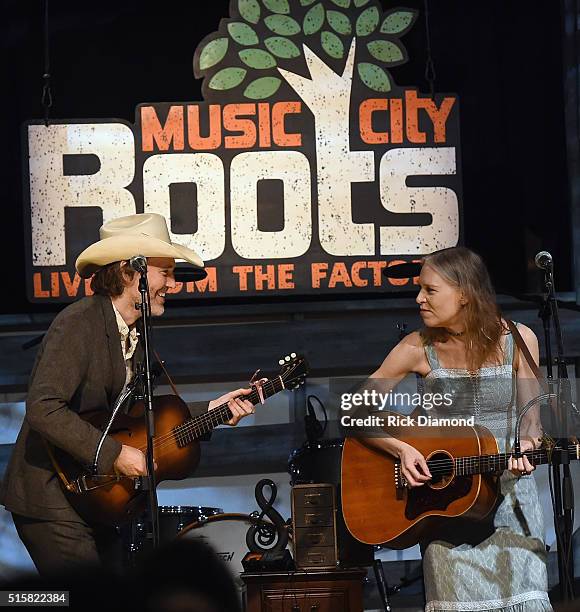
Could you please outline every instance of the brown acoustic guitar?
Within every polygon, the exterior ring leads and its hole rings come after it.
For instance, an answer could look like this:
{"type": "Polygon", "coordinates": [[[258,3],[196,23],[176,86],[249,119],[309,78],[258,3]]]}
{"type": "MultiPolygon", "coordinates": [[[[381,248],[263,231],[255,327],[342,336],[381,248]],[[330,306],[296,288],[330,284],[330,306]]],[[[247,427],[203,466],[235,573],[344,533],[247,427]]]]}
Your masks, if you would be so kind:
{"type": "MultiPolygon", "coordinates": [[[[400,427],[396,432],[389,430],[392,435],[416,448],[426,459],[433,479],[422,486],[409,489],[401,471],[400,461],[391,455],[365,445],[364,439],[346,438],[343,448],[341,472],[342,508],[346,525],[353,536],[361,542],[374,545],[381,544],[393,549],[409,548],[421,541],[426,533],[430,534],[444,523],[457,517],[481,520],[495,508],[499,493],[499,476],[506,468],[510,453],[499,453],[497,443],[491,432],[482,426],[443,428],[432,426],[400,427]]],[[[548,463],[550,451],[544,448],[524,453],[533,465],[548,463]]],[[[576,444],[569,447],[570,457],[579,460],[580,446],[576,444]]]]}
{"type": "MultiPolygon", "coordinates": [[[[92,474],[63,451],[53,447],[53,457],[69,502],[81,517],[90,524],[121,525],[143,511],[147,502],[147,495],[140,487],[141,479],[114,474],[92,474]]],[[[153,401],[155,426],[154,449],[154,459],[157,465],[156,474],[157,483],[167,480],[178,480],[191,476],[199,462],[200,456],[199,438],[231,419],[232,415],[226,403],[196,417],[191,417],[187,404],[175,395],[156,396],[153,401]]],[[[137,402],[129,413],[117,416],[108,434],[123,444],[146,451],[146,428],[144,423],[142,402],[137,402]]],[[[285,389],[294,389],[304,382],[308,371],[308,365],[304,357],[293,355],[280,360],[282,367],[278,375],[264,382],[261,387],[263,397],[267,398],[285,389]]],[[[82,415],[89,422],[101,430],[111,416],[105,410],[82,415]]],[[[253,384],[251,393],[244,397],[255,405],[261,401],[257,388],[253,384]]]]}

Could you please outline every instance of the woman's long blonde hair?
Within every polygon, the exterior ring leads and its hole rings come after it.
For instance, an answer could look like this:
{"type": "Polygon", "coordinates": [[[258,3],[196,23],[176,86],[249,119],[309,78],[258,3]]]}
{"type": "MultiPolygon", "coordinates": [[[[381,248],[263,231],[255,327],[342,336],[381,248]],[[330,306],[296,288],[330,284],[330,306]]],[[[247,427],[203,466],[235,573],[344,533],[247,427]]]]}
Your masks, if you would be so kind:
{"type": "MultiPolygon", "coordinates": [[[[428,265],[447,280],[461,290],[466,300],[464,308],[465,330],[462,336],[466,344],[468,370],[475,371],[487,362],[501,362],[503,358],[501,339],[506,329],[502,321],[501,313],[496,301],[495,293],[486,267],[481,257],[466,247],[452,247],[435,252],[424,258],[423,265],[428,265]]],[[[421,330],[421,338],[426,346],[438,341],[445,342],[451,337],[447,329],[426,327],[421,330]]]]}

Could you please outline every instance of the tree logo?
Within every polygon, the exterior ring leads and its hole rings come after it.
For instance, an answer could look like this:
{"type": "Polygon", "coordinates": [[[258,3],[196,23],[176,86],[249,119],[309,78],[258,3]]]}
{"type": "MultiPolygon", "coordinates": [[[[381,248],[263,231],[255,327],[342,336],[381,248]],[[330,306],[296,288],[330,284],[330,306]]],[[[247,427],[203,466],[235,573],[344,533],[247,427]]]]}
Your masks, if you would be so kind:
{"type": "Polygon", "coordinates": [[[208,36],[199,44],[194,57],[194,71],[196,78],[204,77],[203,91],[205,100],[217,99],[222,92],[233,90],[248,100],[266,100],[276,94],[285,80],[293,87],[287,76],[290,71],[300,69],[305,63],[325,62],[334,67],[344,63],[356,46],[356,76],[370,91],[389,93],[393,87],[393,80],[389,70],[407,61],[407,52],[400,39],[411,28],[417,17],[417,11],[397,7],[382,14],[380,3],[364,0],[232,0],[230,8],[231,18],[221,22],[219,31],[208,36]]]}

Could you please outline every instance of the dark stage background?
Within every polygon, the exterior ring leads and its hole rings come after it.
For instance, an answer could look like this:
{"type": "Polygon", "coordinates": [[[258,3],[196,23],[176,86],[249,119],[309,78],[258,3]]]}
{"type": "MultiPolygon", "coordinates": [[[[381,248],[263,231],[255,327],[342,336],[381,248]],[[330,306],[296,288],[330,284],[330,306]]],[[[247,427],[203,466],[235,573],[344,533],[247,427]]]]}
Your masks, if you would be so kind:
{"type": "MultiPolygon", "coordinates": [[[[566,0],[561,2],[429,0],[430,30],[436,73],[435,92],[459,94],[463,185],[463,242],[486,258],[499,293],[521,293],[541,290],[541,275],[532,262],[536,252],[544,249],[554,254],[558,291],[575,291],[573,235],[580,246],[580,216],[571,205],[570,192],[580,195],[577,119],[579,91],[576,3],[566,0]],[[572,35],[562,36],[566,22],[572,35]]],[[[288,499],[287,455],[303,443],[307,393],[317,393],[324,401],[329,376],[369,375],[397,341],[401,322],[412,328],[420,324],[414,300],[396,293],[346,297],[322,296],[290,302],[289,298],[242,304],[233,300],[173,303],[156,323],[155,345],[187,401],[210,398],[240,385],[260,366],[268,374],[280,355],[293,351],[307,355],[311,371],[308,386],[293,394],[279,395],[285,403],[270,412],[260,410],[236,430],[218,430],[204,450],[202,463],[194,480],[167,490],[160,503],[219,506],[228,511],[253,511],[253,483],[264,474],[277,474],[281,502],[288,499]],[[214,487],[214,476],[224,477],[221,487],[214,487]]],[[[219,20],[228,16],[228,0],[144,2],[140,0],[100,0],[96,2],[50,0],[52,118],[119,118],[133,123],[139,102],[201,101],[201,82],[193,78],[193,54],[200,40],[218,28],[219,20]]],[[[1,182],[0,250],[3,288],[0,304],[0,457],[0,478],[22,420],[28,379],[34,359],[36,342],[47,328],[58,305],[29,304],[26,298],[22,178],[21,127],[24,120],[42,118],[43,16],[41,0],[0,0],[0,40],[3,62],[0,97],[3,144],[0,154],[1,182]]],[[[426,46],[424,0],[382,1],[383,7],[408,6],[421,11],[417,24],[402,38],[411,61],[391,71],[396,83],[429,92],[425,78],[426,46]]],[[[561,308],[566,354],[574,362],[576,378],[580,372],[580,328],[576,311],[561,308]]],[[[531,326],[543,342],[536,304],[502,296],[500,302],[508,317],[531,326]]],[[[331,424],[324,437],[338,436],[331,424]]]]}
{"type": "MultiPolygon", "coordinates": [[[[506,2],[501,0],[473,3],[445,0],[429,2],[432,48],[437,78],[434,90],[459,94],[463,178],[465,244],[483,254],[489,265],[498,291],[525,292],[539,289],[540,275],[533,266],[533,255],[541,248],[551,251],[556,261],[559,291],[574,290],[572,263],[572,225],[566,159],[562,38],[563,21],[559,3],[506,2]]],[[[50,53],[53,97],[52,118],[84,118],[115,117],[133,122],[137,103],[201,99],[200,82],[193,78],[192,57],[197,44],[205,35],[216,30],[220,19],[228,16],[228,1],[144,3],[134,0],[83,3],[65,0],[50,2],[50,53]]],[[[0,241],[4,274],[4,290],[0,313],[34,312],[57,307],[28,304],[25,289],[20,129],[24,120],[42,117],[41,99],[43,66],[42,1],[2,0],[1,41],[5,66],[1,99],[4,142],[2,149],[3,190],[0,241]]],[[[426,40],[423,0],[408,0],[400,4],[418,9],[421,13],[413,29],[402,38],[410,57],[409,63],[393,69],[392,74],[398,85],[418,86],[424,92],[429,91],[425,80],[426,40]]],[[[381,2],[388,9],[400,3],[381,2]]]]}

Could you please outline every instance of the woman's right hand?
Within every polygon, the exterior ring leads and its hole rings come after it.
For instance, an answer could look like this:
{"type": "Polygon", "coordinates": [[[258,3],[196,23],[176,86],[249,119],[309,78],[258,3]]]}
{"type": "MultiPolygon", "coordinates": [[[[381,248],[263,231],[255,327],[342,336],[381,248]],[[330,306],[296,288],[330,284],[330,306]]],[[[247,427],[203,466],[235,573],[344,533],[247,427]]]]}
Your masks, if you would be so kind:
{"type": "Polygon", "coordinates": [[[399,446],[397,454],[401,462],[402,473],[406,480],[410,488],[424,485],[428,481],[432,478],[426,461],[423,455],[416,449],[412,446],[399,440],[399,446]]]}

